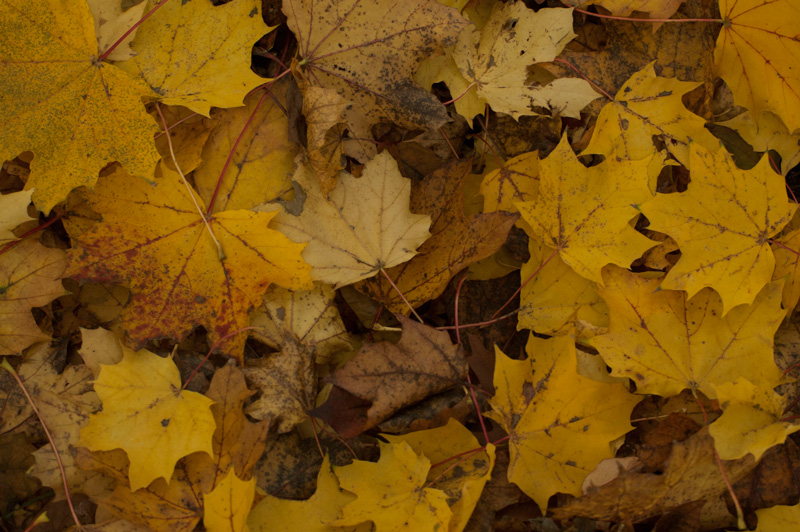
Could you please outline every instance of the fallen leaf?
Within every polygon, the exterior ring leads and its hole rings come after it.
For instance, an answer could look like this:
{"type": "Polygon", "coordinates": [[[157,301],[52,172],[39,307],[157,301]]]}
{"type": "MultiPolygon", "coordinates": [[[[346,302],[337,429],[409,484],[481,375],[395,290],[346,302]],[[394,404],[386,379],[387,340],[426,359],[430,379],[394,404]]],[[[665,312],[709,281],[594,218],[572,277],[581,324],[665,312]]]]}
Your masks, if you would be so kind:
{"type": "Polygon", "coordinates": [[[564,336],[543,340],[530,335],[526,349],[528,360],[512,360],[496,348],[497,354],[494,383],[496,394],[490,401],[492,408],[486,415],[500,424],[508,432],[511,461],[508,468],[508,479],[518,485],[545,512],[550,496],[560,492],[580,495],[582,482],[601,460],[614,456],[611,442],[631,430],[630,415],[639,398],[629,393],[623,385],[597,382],[578,375],[576,352],[572,339],[564,336]]]}
{"type": "Polygon", "coordinates": [[[652,137],[660,137],[663,141],[667,151],[685,166],[690,169],[690,143],[698,144],[710,150],[719,148],[719,141],[704,128],[705,120],[687,110],[682,101],[682,96],[698,87],[701,83],[683,82],[674,78],[660,77],[656,75],[654,66],[652,62],[631,76],[618,92],[614,100],[605,105],[598,116],[594,134],[588,146],[583,150],[582,154],[600,154],[610,157],[614,155],[634,161],[650,158],[656,150],[652,137]]]}
{"type": "Polygon", "coordinates": [[[629,17],[634,11],[648,13],[652,19],[661,18],[670,18],[677,10],[680,5],[684,0],[567,0],[563,3],[576,7],[582,7],[590,5],[599,5],[610,11],[612,15],[622,17],[629,17]]]}
{"type": "Polygon", "coordinates": [[[0,60],[4,64],[0,98],[0,106],[4,111],[4,126],[0,135],[0,160],[11,159],[27,150],[35,154],[26,188],[34,189],[33,200],[38,209],[46,214],[75,187],[95,185],[99,169],[117,160],[132,174],[146,178],[150,176],[158,158],[153,141],[156,125],[141,106],[141,97],[154,96],[149,88],[136,81],[116,66],[97,60],[98,51],[92,16],[85,1],[66,4],[53,0],[32,4],[25,0],[8,0],[0,5],[0,17],[8,29],[0,37],[0,60]]]}
{"type": "Polygon", "coordinates": [[[206,494],[217,488],[222,478],[230,472],[234,472],[238,479],[248,479],[252,476],[253,470],[264,452],[268,426],[265,422],[254,423],[248,420],[243,410],[244,404],[254,393],[248,389],[242,371],[234,366],[226,365],[215,372],[206,395],[214,403],[210,406],[216,426],[212,439],[213,454],[195,453],[185,458],[186,476],[192,484],[199,487],[206,494]]]}
{"type": "Polygon", "coordinates": [[[610,309],[609,333],[590,339],[612,370],[612,375],[630,378],[635,382],[638,393],[653,394],[669,397],[687,389],[701,392],[711,399],[716,397],[714,386],[732,381],[742,374],[762,389],[771,389],[782,381],[781,373],[773,360],[773,338],[783,317],[780,302],[782,283],[774,282],[766,286],[751,305],[740,305],[723,316],[721,300],[715,292],[706,289],[690,299],[683,291],[659,290],[659,278],[648,279],[615,267],[604,270],[605,287],[598,290],[610,309]]]}
{"type": "MultiPolygon", "coordinates": [[[[659,474],[630,472],[623,473],[618,478],[589,494],[571,501],[565,505],[551,510],[555,520],[578,515],[601,521],[639,521],[657,515],[691,501],[711,498],[726,491],[726,485],[714,456],[713,440],[705,428],[684,441],[675,443],[665,471],[659,474]]],[[[751,456],[741,460],[722,462],[728,478],[733,484],[756,466],[751,456]]]]}
{"type": "MultiPolygon", "coordinates": [[[[372,403],[367,413],[366,425],[358,432],[371,428],[401,409],[429,396],[461,384],[466,377],[467,364],[458,346],[452,344],[446,332],[438,331],[402,316],[397,316],[403,327],[403,333],[397,345],[387,342],[364,345],[354,358],[332,374],[327,380],[347,392],[372,403]]],[[[342,435],[350,438],[356,434],[342,435]]]]}
{"type": "Polygon", "coordinates": [[[58,249],[47,248],[34,239],[26,239],[6,250],[0,257],[0,284],[3,288],[0,292],[0,316],[4,317],[0,323],[0,355],[18,355],[32,343],[50,340],[50,336],[42,332],[37,325],[31,312],[32,308],[46,305],[56,298],[65,294],[60,280],[66,269],[65,253],[58,249]]]}
{"type": "Polygon", "coordinates": [[[171,478],[177,460],[193,452],[213,453],[212,440],[215,424],[210,408],[211,400],[194,392],[181,391],[180,375],[172,360],[160,357],[146,350],[135,352],[123,346],[124,358],[116,365],[103,366],[94,387],[103,404],[103,410],[91,416],[88,425],[81,430],[80,445],[95,450],[124,449],[130,460],[130,484],[133,491],[146,486],[159,477],[166,479],[171,478]]]}
{"type": "Polygon", "coordinates": [[[434,464],[428,472],[429,485],[443,491],[448,496],[447,500],[452,514],[448,532],[462,532],[474,510],[486,483],[490,479],[495,459],[495,447],[489,442],[483,450],[477,439],[468,429],[451,417],[445,426],[427,430],[420,430],[401,436],[382,435],[392,444],[407,443],[418,456],[424,456],[434,464]],[[455,456],[457,461],[452,461],[455,456]]]}
{"type": "Polygon", "coordinates": [[[335,292],[331,286],[321,283],[315,283],[312,290],[291,291],[280,287],[274,286],[269,289],[261,307],[254,312],[251,319],[252,335],[275,350],[279,350],[292,342],[300,349],[307,348],[312,353],[314,362],[318,364],[327,364],[335,353],[353,348],[335,302],[335,292]]]}
{"type": "Polygon", "coordinates": [[[464,184],[471,172],[471,163],[468,159],[449,163],[423,180],[412,184],[410,208],[413,212],[429,215],[431,219],[430,236],[417,250],[417,254],[405,263],[386,270],[388,277],[392,279],[394,286],[381,276],[361,282],[356,287],[383,305],[392,313],[408,313],[409,307],[399,294],[414,308],[439,296],[452,278],[469,265],[492,254],[502,246],[517,216],[502,212],[478,214],[468,217],[464,215],[464,184]]]}
{"type": "Polygon", "coordinates": [[[716,449],[723,460],[733,460],[741,458],[750,452],[758,462],[768,449],[785,441],[786,437],[800,429],[800,425],[781,421],[787,401],[770,389],[763,389],[756,386],[744,377],[739,377],[734,381],[713,386],[723,414],[709,426],[709,433],[714,439],[716,449]]]}
{"type": "Polygon", "coordinates": [[[329,457],[326,455],[318,474],[316,482],[317,488],[313,495],[307,500],[294,500],[278,498],[268,494],[253,508],[247,520],[247,524],[251,532],[265,532],[302,530],[306,532],[334,532],[341,529],[328,524],[339,517],[342,508],[355,499],[354,495],[340,489],[338,481],[331,468],[329,457]]]}
{"type": "Polygon", "coordinates": [[[356,109],[372,123],[387,118],[404,127],[436,129],[448,121],[446,110],[434,96],[414,83],[411,78],[420,60],[453,43],[459,32],[467,23],[455,10],[444,6],[433,0],[399,3],[388,0],[285,0],[283,6],[289,28],[297,38],[299,50],[293,69],[304,93],[311,85],[334,89],[346,100],[354,103],[356,109]]]}
{"type": "Polygon", "coordinates": [[[549,246],[557,249],[562,260],[583,278],[602,283],[601,268],[610,263],[626,266],[655,244],[633,229],[630,223],[638,212],[634,206],[651,198],[648,172],[649,160],[635,161],[610,158],[596,166],[586,168],[578,161],[565,136],[556,148],[547,158],[540,161],[539,194],[533,201],[517,203],[517,208],[531,228],[530,236],[549,246]]]}
{"type": "Polygon", "coordinates": [[[245,481],[238,478],[232,468],[221,482],[217,484],[213,491],[204,496],[204,509],[203,522],[207,532],[244,532],[248,531],[247,520],[255,495],[255,478],[245,481]]]}
{"type": "Polygon", "coordinates": [[[785,177],[791,169],[800,164],[800,132],[790,133],[780,118],[770,111],[763,111],[756,121],[750,112],[743,113],[730,120],[718,123],[719,125],[728,127],[738,132],[746,142],[752,146],[755,151],[766,152],[773,149],[780,154],[781,158],[780,170],[785,177]]]}
{"type": "MultiPolygon", "coordinates": [[[[184,106],[204,116],[209,116],[210,106],[225,108],[241,106],[247,92],[266,81],[250,70],[252,44],[272,29],[265,25],[260,14],[261,3],[257,0],[235,0],[218,6],[208,2],[170,2],[163,5],[140,25],[132,46],[136,55],[130,60],[120,63],[120,67],[149,86],[163,104],[184,106]]],[[[156,4],[152,0],[147,4],[151,7],[156,4]]]]}
{"type": "Polygon", "coordinates": [[[692,179],[684,193],[661,194],[641,205],[640,209],[650,222],[650,229],[669,234],[678,244],[683,255],[668,273],[662,285],[664,289],[685,290],[690,298],[706,287],[711,287],[719,293],[723,303],[723,315],[739,304],[751,304],[764,286],[770,281],[775,263],[769,240],[789,222],[798,207],[787,200],[783,178],[771,170],[766,156],[751,171],[737,168],[731,156],[722,148],[713,152],[693,143],[691,147],[690,164],[692,179]]]}
{"type": "Polygon", "coordinates": [[[392,532],[448,529],[452,514],[447,502],[447,495],[441,490],[425,487],[430,461],[423,455],[417,455],[407,443],[381,444],[380,460],[376,463],[357,460],[347,466],[334,468],[341,487],[355,494],[357,498],[343,508],[342,517],[329,523],[338,526],[355,525],[371,520],[375,525],[376,532],[392,532]]]}
{"type": "Polygon", "coordinates": [[[316,377],[313,348],[294,343],[287,343],[281,352],[269,355],[268,358],[252,361],[242,370],[250,383],[260,392],[260,397],[246,407],[246,413],[258,420],[264,420],[279,434],[286,433],[305,420],[308,416],[308,412],[315,406],[316,386],[316,377]]]}
{"type": "Polygon", "coordinates": [[[576,36],[572,31],[572,9],[546,8],[534,12],[522,2],[508,3],[497,2],[483,29],[465,28],[460,35],[453,51],[454,60],[461,73],[474,88],[478,97],[491,106],[495,111],[508,114],[516,119],[523,115],[538,114],[533,107],[549,109],[555,114],[578,117],[581,109],[599,96],[585,80],[577,78],[559,78],[544,86],[532,86],[527,84],[527,67],[532,64],[553,61],[567,43],[576,36]]]}
{"type": "Polygon", "coordinates": [[[215,126],[203,148],[203,163],[194,173],[194,183],[205,204],[209,205],[215,194],[214,213],[226,210],[250,209],[262,203],[293,199],[293,190],[290,176],[294,167],[294,160],[299,150],[298,146],[290,141],[288,135],[288,120],[283,107],[286,97],[287,83],[275,83],[268,89],[257,91],[245,98],[243,107],[215,110],[212,114],[215,126]]]}
{"type": "Polygon", "coordinates": [[[800,6],[790,0],[720,0],[719,7],[724,24],[717,40],[715,55],[717,72],[732,90],[735,102],[747,108],[757,117],[764,110],[772,111],[786,123],[791,133],[800,128],[800,45],[795,28],[800,27],[800,6]]]}
{"type": "Polygon", "coordinates": [[[503,211],[512,212],[518,212],[516,202],[523,202],[532,201],[537,197],[539,188],[539,169],[540,163],[537,151],[522,154],[509,160],[501,167],[487,174],[480,186],[480,192],[484,197],[483,212],[503,211]]]}
{"type": "Polygon", "coordinates": [[[335,187],[326,198],[322,192],[316,178],[308,166],[300,163],[293,177],[306,194],[302,213],[297,217],[284,212],[277,214],[271,226],[295,241],[310,241],[303,252],[303,259],[313,267],[311,278],[341,287],[372,276],[382,270],[407,261],[416,254],[416,250],[429,236],[430,216],[410,213],[409,206],[411,183],[400,175],[397,164],[387,152],[382,152],[366,165],[360,179],[344,172],[335,187]]]}
{"type": "Polygon", "coordinates": [[[153,532],[190,532],[195,529],[203,514],[203,509],[199,494],[195,492],[192,485],[181,477],[173,478],[168,482],[160,478],[148,486],[132,492],[127,486],[118,486],[112,494],[100,502],[101,506],[109,511],[114,515],[135,523],[143,525],[153,532]]]}
{"type": "MultiPolygon", "coordinates": [[[[308,275],[310,269],[299,256],[302,245],[295,244],[278,232],[265,228],[276,213],[257,213],[242,210],[217,213],[207,221],[225,255],[223,259],[191,197],[195,194],[182,183],[180,176],[162,167],[163,175],[153,187],[122,172],[116,172],[100,181],[95,191],[87,199],[91,207],[103,215],[103,220],[86,233],[73,237],[69,275],[79,280],[89,279],[105,283],[130,283],[132,297],[122,316],[122,323],[129,337],[140,347],[150,339],[168,337],[181,340],[196,325],[206,326],[212,344],[247,326],[249,309],[259,303],[269,284],[274,283],[297,289],[311,287],[308,275]]],[[[217,346],[233,356],[241,356],[246,335],[238,334],[217,346]]]]}
{"type": "Polygon", "coordinates": [[[780,532],[786,530],[790,530],[800,525],[800,505],[792,506],[776,506],[755,511],[758,517],[758,526],[755,532],[780,532]]]}
{"type": "Polygon", "coordinates": [[[579,275],[567,265],[556,251],[534,239],[529,239],[530,260],[524,263],[520,272],[522,283],[530,279],[521,289],[518,323],[518,329],[529,329],[541,334],[556,335],[570,334],[573,330],[578,337],[589,337],[595,327],[608,327],[608,310],[606,304],[598,294],[595,283],[579,275]]]}

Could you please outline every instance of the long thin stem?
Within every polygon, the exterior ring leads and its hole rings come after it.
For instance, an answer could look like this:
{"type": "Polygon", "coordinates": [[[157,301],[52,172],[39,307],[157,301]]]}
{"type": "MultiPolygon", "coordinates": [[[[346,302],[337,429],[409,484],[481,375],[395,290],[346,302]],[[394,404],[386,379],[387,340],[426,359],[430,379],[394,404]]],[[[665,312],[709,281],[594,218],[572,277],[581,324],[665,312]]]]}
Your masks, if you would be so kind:
{"type": "Polygon", "coordinates": [[[117,47],[134,31],[157,10],[165,4],[169,0],[162,0],[156,5],[137,22],[130,28],[115,42],[106,50],[100,55],[99,60],[101,61],[105,60],[112,51],[117,47]]]}
{"type": "Polygon", "coordinates": [[[8,372],[14,379],[23,392],[26,398],[37,417],[45,433],[49,443],[53,450],[54,454],[61,476],[67,502],[71,515],[78,529],[83,531],[83,527],[78,517],[73,504],[69,490],[65,469],[61,460],[60,455],[50,431],[41,415],[39,410],[26,388],[23,382],[17,373],[4,357],[0,363],[0,367],[8,372]]]}
{"type": "Polygon", "coordinates": [[[410,310],[420,323],[424,323],[424,321],[419,315],[404,295],[383,268],[381,268],[381,272],[393,288],[410,310]]]}
{"type": "Polygon", "coordinates": [[[21,242],[24,238],[44,229],[54,223],[62,217],[64,213],[62,213],[55,216],[49,220],[30,230],[22,234],[19,239],[8,243],[0,250],[0,256],[6,252],[21,242]]]}
{"type": "Polygon", "coordinates": [[[573,8],[575,12],[581,13],[585,15],[600,18],[624,21],[639,22],[662,23],[671,23],[702,22],[724,23],[723,19],[701,18],[670,19],[660,18],[640,18],[605,15],[584,10],[577,8],[573,8]]]}
{"type": "Polygon", "coordinates": [[[171,137],[167,129],[167,124],[159,103],[156,103],[156,108],[161,119],[165,132],[172,161],[186,188],[189,196],[192,200],[200,216],[203,221],[208,232],[217,248],[219,260],[224,260],[226,256],[220,243],[213,232],[206,216],[199,204],[191,188],[178,163],[174,153],[171,137]]]}

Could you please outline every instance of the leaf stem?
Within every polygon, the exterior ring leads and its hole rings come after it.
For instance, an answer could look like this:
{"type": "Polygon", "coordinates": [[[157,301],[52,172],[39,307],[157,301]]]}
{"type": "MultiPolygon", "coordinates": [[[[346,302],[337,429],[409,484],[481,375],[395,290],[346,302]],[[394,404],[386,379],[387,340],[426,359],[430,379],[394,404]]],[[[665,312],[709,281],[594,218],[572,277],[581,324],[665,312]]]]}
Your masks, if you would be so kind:
{"type": "Polygon", "coordinates": [[[573,8],[574,11],[589,16],[600,18],[624,21],[658,23],[673,23],[677,22],[681,23],[688,22],[707,22],[724,23],[723,19],[701,18],[687,18],[683,19],[661,18],[642,18],[626,17],[600,14],[577,8],[573,8]]]}
{"type": "Polygon", "coordinates": [[[130,28],[115,42],[99,56],[99,61],[104,61],[113,50],[117,47],[134,31],[157,10],[165,4],[169,0],[162,0],[148,12],[137,22],[130,28]]]}
{"type": "Polygon", "coordinates": [[[582,78],[592,85],[596,90],[605,96],[610,100],[613,101],[614,99],[610,94],[597,84],[585,75],[576,67],[567,61],[556,57],[553,61],[561,63],[567,66],[574,71],[582,78]]]}
{"type": "Polygon", "coordinates": [[[191,198],[200,216],[203,221],[208,232],[217,248],[219,261],[223,261],[227,258],[222,248],[221,244],[215,236],[206,216],[202,210],[176,159],[174,152],[170,134],[167,129],[167,124],[159,103],[156,101],[156,108],[163,124],[171,157],[177,172],[180,176],[186,188],[190,198],[191,198]]]}
{"type": "Polygon", "coordinates": [[[54,454],[61,476],[67,502],[71,515],[79,531],[84,529],[80,521],[74,508],[69,490],[66,474],[60,455],[50,431],[41,415],[39,410],[21,379],[15,370],[8,362],[5,356],[0,363],[0,367],[9,373],[14,379],[23,392],[26,398],[37,417],[47,437],[49,443],[53,450],[54,454]]]}
{"type": "Polygon", "coordinates": [[[403,293],[399,289],[390,277],[382,267],[380,270],[381,272],[402,300],[408,307],[413,315],[416,317],[419,322],[424,324],[423,320],[416,311],[411,305],[403,293]]]}
{"type": "Polygon", "coordinates": [[[8,243],[0,250],[0,256],[21,242],[25,238],[37,232],[42,230],[51,225],[61,218],[64,213],[60,213],[49,220],[30,230],[22,234],[18,239],[8,243]]]}

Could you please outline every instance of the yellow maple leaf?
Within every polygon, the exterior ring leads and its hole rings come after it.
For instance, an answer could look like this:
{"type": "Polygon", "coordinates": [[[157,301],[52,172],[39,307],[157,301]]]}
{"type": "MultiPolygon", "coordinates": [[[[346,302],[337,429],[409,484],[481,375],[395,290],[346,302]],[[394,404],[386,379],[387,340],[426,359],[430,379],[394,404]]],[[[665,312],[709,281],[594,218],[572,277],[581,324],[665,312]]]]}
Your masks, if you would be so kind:
{"type": "Polygon", "coordinates": [[[724,413],[709,426],[709,433],[714,439],[716,449],[723,460],[733,460],[741,458],[750,452],[758,462],[769,448],[784,442],[788,435],[799,430],[800,425],[781,421],[786,403],[785,399],[772,390],[758,387],[744,377],[739,377],[734,381],[713,386],[724,413]]]}
{"type": "Polygon", "coordinates": [[[784,315],[780,305],[782,282],[771,282],[759,293],[752,305],[738,306],[723,316],[720,298],[715,292],[705,289],[690,299],[684,291],[658,290],[660,279],[643,277],[616,267],[608,267],[604,272],[605,287],[598,290],[610,309],[609,333],[590,339],[612,370],[612,375],[630,378],[636,383],[637,392],[668,396],[676,395],[685,389],[702,392],[708,397],[717,397],[712,385],[730,382],[742,374],[761,388],[771,389],[782,381],[781,373],[773,360],[773,338],[784,315]]]}
{"type": "Polygon", "coordinates": [[[800,5],[794,0],[720,0],[719,5],[724,24],[716,43],[715,58],[718,73],[732,90],[735,103],[749,109],[756,117],[764,110],[772,111],[786,123],[790,133],[800,128],[800,44],[797,38],[797,29],[800,25],[800,5]]]}
{"type": "Polygon", "coordinates": [[[4,64],[0,95],[0,106],[3,110],[4,124],[0,131],[0,160],[10,159],[27,150],[35,154],[26,188],[34,188],[33,201],[46,214],[75,187],[95,185],[99,169],[117,160],[133,175],[149,177],[158,158],[153,141],[156,126],[141,104],[141,98],[155,94],[114,65],[97,60],[98,51],[92,16],[85,1],[64,2],[49,0],[33,3],[23,0],[9,0],[0,3],[0,16],[6,28],[0,35],[0,63],[4,64]]]}
{"type": "Polygon", "coordinates": [[[294,68],[304,91],[311,86],[321,86],[334,89],[348,101],[352,101],[359,112],[372,122],[387,118],[405,127],[436,129],[449,120],[446,110],[434,96],[414,83],[411,78],[420,60],[454,42],[458,32],[468,23],[455,10],[444,6],[433,0],[420,0],[413,2],[396,2],[388,0],[286,0],[283,5],[289,27],[297,38],[299,55],[294,68]]]}
{"type": "Polygon", "coordinates": [[[495,446],[490,443],[482,450],[476,437],[465,427],[454,418],[450,418],[445,426],[427,430],[416,431],[400,436],[383,434],[382,437],[395,445],[405,441],[419,456],[424,456],[436,465],[428,471],[428,480],[432,486],[445,492],[449,496],[448,503],[453,514],[448,532],[461,532],[465,527],[483,491],[484,486],[490,479],[495,462],[495,446]]]}
{"type": "Polygon", "coordinates": [[[569,334],[574,330],[576,335],[580,337],[592,336],[594,328],[608,326],[608,310],[604,302],[597,293],[595,283],[578,275],[561,258],[558,254],[550,258],[554,250],[534,239],[529,239],[530,260],[523,264],[520,272],[521,280],[526,280],[537,271],[534,277],[521,289],[518,328],[533,330],[540,334],[555,335],[569,334]]]}
{"type": "Polygon", "coordinates": [[[506,240],[508,233],[519,216],[503,212],[478,213],[468,217],[464,215],[464,187],[472,168],[470,160],[457,160],[438,169],[422,181],[413,183],[411,192],[410,209],[415,213],[428,214],[432,221],[430,229],[431,235],[419,248],[416,255],[407,262],[387,270],[388,277],[393,280],[393,287],[383,275],[358,283],[355,288],[366,293],[395,313],[408,313],[408,302],[414,308],[439,296],[445,289],[450,279],[470,264],[487,257],[499,249],[506,240]],[[399,296],[398,291],[405,296],[405,301],[399,296]]]}
{"type": "Polygon", "coordinates": [[[300,530],[307,532],[334,532],[344,530],[329,524],[339,517],[342,508],[355,499],[354,495],[340,489],[338,481],[331,468],[329,457],[326,454],[316,480],[316,491],[308,500],[281,499],[268,494],[253,508],[247,520],[248,527],[253,532],[295,531],[300,530]]]}
{"type": "Polygon", "coordinates": [[[272,29],[265,25],[260,14],[261,3],[257,0],[235,0],[218,6],[208,2],[167,2],[141,25],[132,46],[136,56],[120,64],[121,68],[148,84],[164,104],[181,105],[208,117],[211,106],[226,108],[240,106],[247,92],[266,81],[251,71],[251,46],[272,29]]]}
{"type": "Polygon", "coordinates": [[[557,249],[562,260],[581,276],[596,282],[602,282],[600,270],[607,264],[612,263],[626,267],[655,243],[634,230],[630,222],[638,213],[634,206],[651,198],[648,173],[649,160],[635,161],[610,158],[596,166],[586,168],[578,160],[564,135],[554,151],[546,158],[540,161],[539,194],[533,201],[517,203],[518,209],[531,228],[530,236],[557,249]]]}
{"type": "Polygon", "coordinates": [[[302,163],[298,167],[293,177],[307,195],[299,217],[281,211],[271,225],[293,240],[300,242],[310,241],[303,252],[303,259],[313,267],[312,278],[340,287],[375,275],[380,271],[406,261],[415,255],[417,249],[429,236],[430,216],[410,213],[409,208],[411,182],[401,176],[396,163],[388,152],[383,152],[366,164],[360,179],[344,172],[335,188],[325,197],[312,170],[302,163]]]}
{"type": "Polygon", "coordinates": [[[668,273],[662,285],[664,289],[687,290],[689,299],[705,287],[710,287],[717,291],[722,299],[724,314],[739,304],[751,304],[759,292],[771,279],[775,263],[769,240],[787,224],[797,209],[786,197],[784,181],[780,175],[773,172],[766,156],[751,170],[740,170],[724,148],[713,152],[693,143],[691,147],[690,164],[692,179],[685,192],[670,194],[659,194],[650,201],[641,205],[640,209],[650,221],[650,229],[666,233],[678,243],[682,254],[678,262],[668,273]]]}
{"type": "Polygon", "coordinates": [[[376,532],[416,532],[422,530],[434,530],[440,527],[448,528],[452,513],[447,503],[447,495],[441,490],[424,487],[430,467],[430,460],[423,455],[417,455],[408,443],[403,442],[398,444],[380,444],[380,457],[377,463],[356,460],[347,466],[335,468],[335,473],[342,488],[355,494],[357,498],[342,509],[342,517],[329,523],[338,526],[359,524],[366,521],[375,523],[376,532]]]}
{"type": "Polygon", "coordinates": [[[210,408],[212,400],[194,392],[182,391],[179,371],[171,359],[160,357],[146,350],[135,352],[123,346],[123,360],[115,365],[103,366],[94,387],[103,404],[103,410],[91,416],[88,425],[81,430],[80,445],[98,451],[124,449],[131,463],[129,475],[131,491],[143,488],[158,478],[170,479],[177,460],[193,452],[212,453],[212,440],[215,424],[210,408]]]}
{"type": "Polygon", "coordinates": [[[247,521],[255,495],[256,479],[242,480],[237,477],[232,468],[222,481],[217,484],[214,490],[204,496],[204,514],[203,521],[207,532],[248,532],[247,521]]]}
{"type": "Polygon", "coordinates": [[[572,9],[545,8],[535,12],[527,7],[523,2],[507,3],[497,2],[488,20],[481,30],[468,27],[461,32],[453,51],[453,58],[461,73],[470,84],[478,97],[491,106],[495,111],[508,114],[516,119],[520,116],[538,114],[532,108],[541,107],[566,116],[578,117],[581,109],[599,96],[585,80],[577,78],[563,78],[557,79],[544,86],[533,86],[526,83],[528,75],[527,68],[532,64],[553,61],[567,43],[576,36],[572,31],[572,9]]]}
{"type": "Polygon", "coordinates": [[[693,141],[709,149],[716,149],[720,142],[704,128],[705,120],[687,110],[682,101],[682,96],[698,87],[700,83],[684,82],[674,78],[658,77],[655,72],[653,61],[629,78],[612,101],[605,105],[598,116],[594,134],[589,144],[582,153],[624,157],[633,161],[648,158],[656,151],[653,141],[654,136],[661,137],[667,150],[685,166],[689,168],[689,146],[693,141]]]}
{"type": "Polygon", "coordinates": [[[519,212],[515,202],[533,201],[538,194],[539,186],[539,169],[540,163],[537,151],[522,154],[507,161],[499,168],[487,174],[480,185],[480,192],[484,197],[484,203],[483,208],[484,212],[493,212],[499,210],[510,212],[519,212]]]}
{"type": "Polygon", "coordinates": [[[49,340],[50,336],[43,333],[37,325],[31,312],[32,308],[46,305],[56,298],[65,294],[61,279],[66,268],[65,253],[58,249],[47,248],[34,239],[29,238],[22,241],[5,251],[0,257],[0,314],[0,355],[18,355],[26,348],[36,342],[49,340]]]}
{"type": "Polygon", "coordinates": [[[795,229],[774,240],[773,244],[771,245],[775,260],[775,268],[771,280],[785,279],[782,301],[787,317],[791,316],[800,300],[800,255],[796,252],[800,247],[800,229],[795,229]]]}
{"type": "MultiPolygon", "coordinates": [[[[220,259],[219,251],[190,194],[197,195],[185,186],[178,175],[162,167],[163,173],[154,187],[119,170],[100,181],[94,193],[88,196],[89,205],[104,218],[87,232],[72,238],[70,276],[82,280],[88,279],[108,283],[130,282],[132,299],[121,315],[128,336],[140,345],[153,338],[168,337],[179,339],[197,325],[205,325],[212,343],[247,326],[249,310],[259,302],[271,282],[297,289],[311,286],[309,268],[299,256],[303,246],[266,227],[276,213],[257,213],[242,210],[221,212],[209,218],[208,224],[219,242],[225,257],[220,259]]],[[[245,339],[245,334],[239,334],[221,344],[219,348],[240,357],[245,339]]]]}
{"type": "Polygon", "coordinates": [[[614,456],[610,443],[632,429],[629,422],[630,412],[640,400],[619,383],[598,382],[580,375],[577,370],[577,357],[573,340],[563,336],[543,340],[530,335],[526,349],[529,358],[525,360],[511,360],[497,348],[494,381],[496,395],[490,400],[493,410],[486,415],[498,422],[508,432],[511,460],[508,469],[508,479],[516,484],[545,511],[551,495],[560,492],[580,495],[583,479],[602,460],[614,456]]]}
{"type": "Polygon", "coordinates": [[[238,209],[250,209],[262,203],[293,199],[293,191],[290,177],[294,167],[294,160],[300,148],[288,138],[288,119],[282,106],[286,98],[287,83],[274,83],[270,89],[271,96],[258,91],[247,97],[243,107],[227,110],[215,110],[212,115],[216,124],[203,148],[202,155],[203,162],[193,175],[195,185],[207,206],[216,192],[214,212],[238,209]],[[218,190],[218,181],[224,169],[225,173],[218,190]],[[234,143],[238,143],[232,154],[234,143]]]}

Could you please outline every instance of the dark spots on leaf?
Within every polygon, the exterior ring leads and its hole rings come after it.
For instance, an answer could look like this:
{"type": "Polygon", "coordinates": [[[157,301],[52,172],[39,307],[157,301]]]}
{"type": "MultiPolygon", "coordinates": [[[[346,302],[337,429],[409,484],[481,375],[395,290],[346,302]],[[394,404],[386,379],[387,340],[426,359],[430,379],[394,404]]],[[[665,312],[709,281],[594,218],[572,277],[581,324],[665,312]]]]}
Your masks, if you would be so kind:
{"type": "Polygon", "coordinates": [[[667,97],[672,95],[672,91],[663,91],[657,94],[658,97],[667,97]]]}
{"type": "Polygon", "coordinates": [[[579,416],[575,416],[571,418],[568,423],[574,423],[580,420],[582,418],[579,416]]]}
{"type": "Polygon", "coordinates": [[[166,427],[169,425],[170,421],[169,419],[162,419],[161,421],[161,425],[162,427],[166,427]]]}
{"type": "Polygon", "coordinates": [[[252,18],[258,15],[258,10],[257,8],[253,8],[248,14],[248,18],[252,18]]]}
{"type": "Polygon", "coordinates": [[[281,307],[277,309],[276,314],[277,318],[281,320],[285,319],[286,313],[285,309],[282,307],[281,307]]]}
{"type": "Polygon", "coordinates": [[[621,130],[625,131],[628,129],[629,125],[629,120],[622,118],[620,121],[620,126],[621,130]]]}
{"type": "Polygon", "coordinates": [[[523,397],[525,398],[526,402],[530,402],[533,398],[535,394],[535,391],[532,383],[526,381],[523,383],[522,390],[523,397]]]}
{"type": "Polygon", "coordinates": [[[576,461],[568,460],[565,463],[565,465],[572,467],[576,467],[577,465],[576,461]]]}
{"type": "Polygon", "coordinates": [[[196,303],[201,304],[206,302],[206,298],[198,295],[198,296],[195,297],[195,301],[196,303]]]}
{"type": "Polygon", "coordinates": [[[642,381],[644,380],[644,376],[642,374],[638,373],[635,374],[635,379],[638,381],[642,381]]]}

